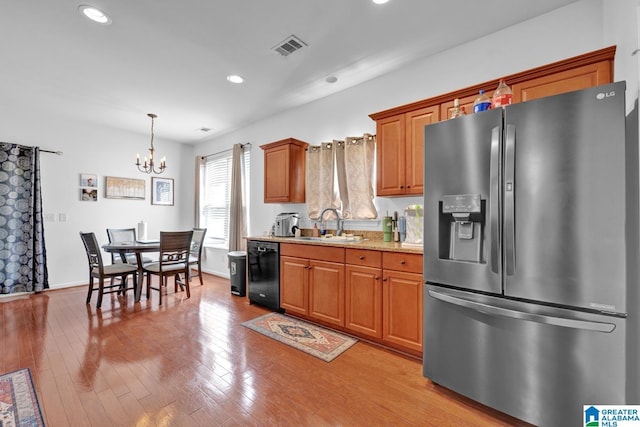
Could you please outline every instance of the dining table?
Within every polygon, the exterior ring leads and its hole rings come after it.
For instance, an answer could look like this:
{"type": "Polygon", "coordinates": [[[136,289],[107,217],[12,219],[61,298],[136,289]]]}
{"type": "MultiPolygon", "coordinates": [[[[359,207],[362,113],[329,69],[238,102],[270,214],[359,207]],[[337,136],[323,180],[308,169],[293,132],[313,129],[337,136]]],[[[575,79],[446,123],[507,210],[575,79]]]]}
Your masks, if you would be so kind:
{"type": "Polygon", "coordinates": [[[126,254],[135,254],[138,268],[137,275],[137,285],[135,291],[135,302],[140,302],[144,274],[143,269],[142,254],[152,252],[160,252],[160,239],[157,240],[149,240],[127,241],[109,243],[102,246],[102,249],[106,252],[119,254],[125,263],[127,259],[126,254]]]}

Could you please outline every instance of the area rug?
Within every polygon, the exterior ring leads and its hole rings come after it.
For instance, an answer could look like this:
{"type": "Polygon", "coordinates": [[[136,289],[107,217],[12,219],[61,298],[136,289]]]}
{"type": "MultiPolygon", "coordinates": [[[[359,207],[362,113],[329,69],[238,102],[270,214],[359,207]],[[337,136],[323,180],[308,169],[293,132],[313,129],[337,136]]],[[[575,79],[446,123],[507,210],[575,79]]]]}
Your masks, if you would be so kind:
{"type": "Polygon", "coordinates": [[[31,427],[39,427],[45,425],[29,369],[25,368],[6,374],[0,375],[0,426],[31,427]]]}
{"type": "Polygon", "coordinates": [[[356,343],[357,339],[278,313],[270,313],[243,323],[242,325],[269,337],[328,362],[332,361],[338,356],[356,343]]]}

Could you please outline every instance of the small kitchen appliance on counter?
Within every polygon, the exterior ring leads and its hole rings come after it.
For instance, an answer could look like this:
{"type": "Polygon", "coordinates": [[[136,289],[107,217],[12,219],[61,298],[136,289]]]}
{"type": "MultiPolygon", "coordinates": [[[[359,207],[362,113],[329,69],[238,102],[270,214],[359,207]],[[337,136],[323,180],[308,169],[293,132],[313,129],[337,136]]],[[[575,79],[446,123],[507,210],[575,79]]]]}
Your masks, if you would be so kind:
{"type": "Polygon", "coordinates": [[[299,217],[299,213],[295,212],[285,212],[279,213],[276,217],[274,231],[274,236],[279,237],[294,237],[296,229],[298,229],[299,217]]]}

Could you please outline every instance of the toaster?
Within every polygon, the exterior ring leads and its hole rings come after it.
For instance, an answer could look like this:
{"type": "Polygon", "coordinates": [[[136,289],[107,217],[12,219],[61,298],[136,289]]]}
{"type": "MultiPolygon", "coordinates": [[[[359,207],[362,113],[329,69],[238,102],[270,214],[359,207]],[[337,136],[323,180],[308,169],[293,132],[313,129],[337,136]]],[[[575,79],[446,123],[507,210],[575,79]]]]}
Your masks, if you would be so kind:
{"type": "Polygon", "coordinates": [[[274,236],[279,237],[294,237],[296,229],[298,229],[299,217],[299,213],[295,212],[284,212],[277,215],[275,221],[274,236]]]}

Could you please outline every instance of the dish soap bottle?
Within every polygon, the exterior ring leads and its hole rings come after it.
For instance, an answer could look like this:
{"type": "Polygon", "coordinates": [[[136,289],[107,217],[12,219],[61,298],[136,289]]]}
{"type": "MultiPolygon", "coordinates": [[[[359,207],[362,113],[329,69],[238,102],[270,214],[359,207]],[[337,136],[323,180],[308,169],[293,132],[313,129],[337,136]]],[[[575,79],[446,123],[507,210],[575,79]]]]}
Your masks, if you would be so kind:
{"type": "Polygon", "coordinates": [[[484,90],[480,90],[479,92],[479,96],[475,99],[473,106],[473,113],[477,113],[483,111],[489,110],[491,107],[491,100],[485,95],[485,91],[484,90]]]}
{"type": "Polygon", "coordinates": [[[493,95],[492,102],[492,108],[503,107],[512,104],[512,92],[509,86],[505,83],[504,79],[500,79],[499,84],[493,95]]]}
{"type": "Polygon", "coordinates": [[[312,232],[312,236],[315,237],[319,237],[319,230],[316,223],[315,222],[313,228],[312,232]]]}
{"type": "Polygon", "coordinates": [[[453,109],[451,113],[451,118],[456,118],[465,115],[464,109],[460,108],[459,100],[457,97],[454,101],[453,109]]]}

